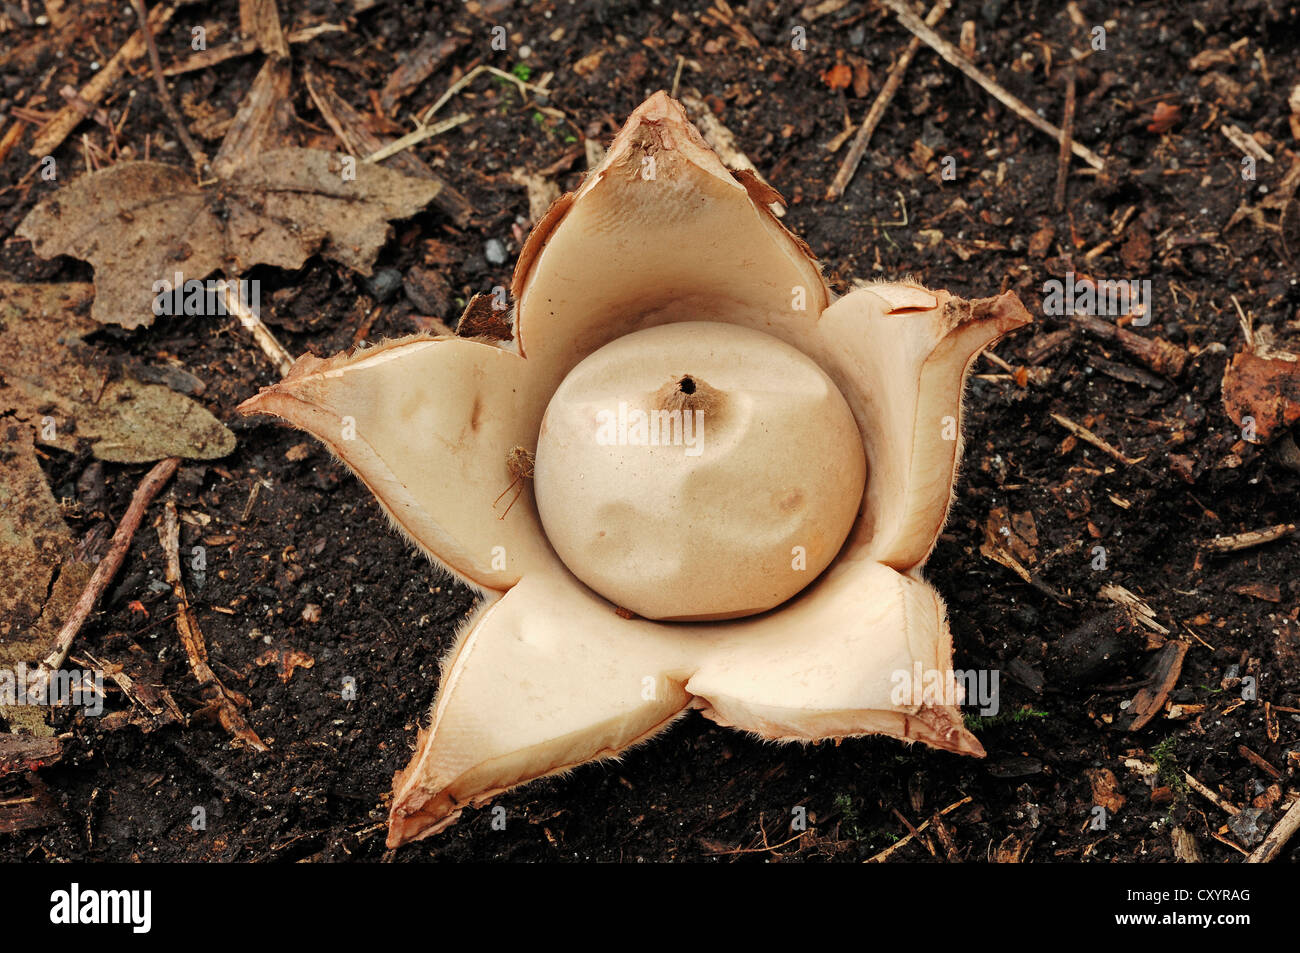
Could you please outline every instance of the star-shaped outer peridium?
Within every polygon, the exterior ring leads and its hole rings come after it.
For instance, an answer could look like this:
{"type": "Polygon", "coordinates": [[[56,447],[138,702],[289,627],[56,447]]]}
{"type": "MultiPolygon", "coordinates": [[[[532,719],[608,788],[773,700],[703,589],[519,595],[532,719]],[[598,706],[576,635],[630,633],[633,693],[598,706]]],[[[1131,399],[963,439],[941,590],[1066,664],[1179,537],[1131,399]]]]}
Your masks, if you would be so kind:
{"type": "Polygon", "coordinates": [[[285,380],[244,403],[242,412],[274,414],[316,435],[361,477],[399,528],[432,559],[485,597],[447,655],[432,717],[409,766],[395,777],[388,842],[393,847],[443,830],[459,813],[521,783],[611,756],[650,738],[691,707],[720,724],[784,742],[883,734],[977,757],[984,753],[950,698],[899,697],[900,673],[949,673],[953,650],[943,602],[919,574],[946,517],[958,462],[963,377],[978,351],[1030,318],[1014,294],[970,302],[911,283],[871,285],[834,300],[808,250],[768,210],[777,194],[751,176],[728,172],[670,97],[658,92],[634,112],[599,166],[576,192],[559,200],[531,233],[514,274],[515,342],[417,336],[325,360],[304,356],[285,380]],[[548,399],[572,366],[603,344],[640,328],[685,319],[735,322],[777,336],[815,359],[841,388],[861,430],[869,473],[859,517],[840,555],[816,581],[789,602],[758,616],[720,623],[659,623],[627,615],[577,581],[548,546],[529,486],[508,463],[515,447],[533,450],[548,399]]]}

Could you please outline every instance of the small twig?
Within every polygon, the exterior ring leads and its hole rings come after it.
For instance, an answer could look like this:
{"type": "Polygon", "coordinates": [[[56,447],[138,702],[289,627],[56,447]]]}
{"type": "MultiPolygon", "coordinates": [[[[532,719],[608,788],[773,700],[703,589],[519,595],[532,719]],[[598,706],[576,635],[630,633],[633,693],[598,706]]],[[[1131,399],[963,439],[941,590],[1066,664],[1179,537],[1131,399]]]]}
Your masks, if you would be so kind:
{"type": "Polygon", "coordinates": [[[136,532],[150,503],[175,472],[180,462],[180,457],[169,457],[157,463],[149,472],[135,490],[126,512],[115,530],[107,553],[96,567],[90,579],[57,637],[54,648],[40,663],[34,682],[42,692],[47,687],[50,674],[64,663],[76,636],[109,583],[122,564],[136,532]]]}
{"type": "Polygon", "coordinates": [[[800,832],[780,843],[773,845],[767,843],[766,834],[760,825],[764,841],[763,846],[748,848],[738,848],[723,850],[710,850],[709,853],[714,856],[727,856],[739,854],[772,852],[802,838],[812,831],[808,830],[800,832]]]}
{"type": "Polygon", "coordinates": [[[140,22],[140,28],[146,43],[147,50],[159,96],[164,110],[174,126],[180,139],[198,170],[203,170],[208,164],[207,157],[190,135],[172,100],[166,84],[156,42],[148,21],[148,14],[143,0],[132,0],[140,22]]]}
{"type": "Polygon", "coordinates": [[[1189,787],[1210,801],[1230,815],[1240,814],[1240,809],[1223,798],[1188,772],[1183,771],[1184,778],[1189,787]]]}
{"type": "Polygon", "coordinates": [[[1200,546],[1213,552],[1222,553],[1238,551],[1272,542],[1295,533],[1298,527],[1296,523],[1279,524],[1259,530],[1248,531],[1227,536],[1219,536],[1201,541],[1200,546]]]}
{"type": "Polygon", "coordinates": [[[1055,197],[1055,207],[1058,212],[1064,211],[1073,137],[1076,97],[1076,70],[1071,66],[1066,69],[1066,91],[1064,111],[1061,131],[1055,197]]]}
{"type": "Polygon", "coordinates": [[[356,348],[367,336],[380,315],[385,309],[384,304],[377,304],[367,315],[358,327],[353,336],[350,347],[356,348]]]}
{"type": "Polygon", "coordinates": [[[1254,138],[1236,126],[1226,124],[1221,127],[1221,132],[1228,140],[1245,154],[1256,160],[1274,163],[1274,159],[1254,138]]]}
{"type": "Polygon", "coordinates": [[[281,377],[287,375],[293,363],[292,357],[261,320],[259,315],[253,313],[232,289],[236,282],[226,281],[223,286],[222,291],[226,309],[240,319],[241,326],[248,330],[264,353],[272,361],[281,377]]]}
{"type": "Polygon", "coordinates": [[[239,523],[247,523],[262,489],[263,483],[261,479],[255,479],[250,488],[250,492],[240,518],[239,523]]]}
{"type": "Polygon", "coordinates": [[[1218,831],[1210,831],[1210,835],[1219,842],[1245,856],[1249,856],[1248,852],[1235,842],[1225,837],[1218,831]]]}
{"type": "Polygon", "coordinates": [[[1249,761],[1257,767],[1263,770],[1276,780],[1281,780],[1283,776],[1281,772],[1267,760],[1244,744],[1238,744],[1238,752],[1249,761]]]}
{"type": "Polygon", "coordinates": [[[676,65],[669,95],[673,98],[677,97],[682,72],[685,61],[685,57],[679,54],[677,58],[676,65]]]}
{"type": "Polygon", "coordinates": [[[199,684],[204,698],[215,711],[219,722],[238,741],[258,751],[268,751],[268,747],[247,724],[238,710],[237,705],[248,706],[247,698],[225,687],[208,664],[206,645],[191,608],[182,578],[179,551],[179,522],[175,501],[169,500],[165,508],[163,525],[158,532],[167,560],[165,579],[172,587],[173,593],[179,604],[179,611],[176,618],[178,634],[190,664],[191,670],[199,684]]]}
{"type": "Polygon", "coordinates": [[[327,124],[343,146],[346,152],[355,157],[361,157],[365,151],[355,143],[325,95],[322,87],[319,91],[309,68],[304,70],[303,78],[309,97],[327,124]]]}
{"type": "MultiPolygon", "coordinates": [[[[313,74],[309,67],[302,70],[302,79],[311,97],[346,149],[359,158],[370,153],[376,153],[390,141],[370,131],[366,125],[364,117],[353,107],[337,95],[329,84],[313,74]]],[[[467,226],[474,211],[473,206],[465,196],[449,185],[411,151],[396,153],[383,164],[407,175],[437,183],[438,189],[432,202],[456,224],[463,228],[467,226]]]]}
{"type": "Polygon", "coordinates": [[[1119,450],[1083,426],[1063,416],[1053,413],[1049,416],[1061,426],[1072,434],[1127,465],[1135,465],[1146,457],[1132,458],[1128,457],[1119,450]]]}
{"type": "MultiPolygon", "coordinates": [[[[909,10],[904,0],[882,0],[895,14],[903,25],[947,61],[977,83],[991,95],[1022,119],[1055,140],[1061,141],[1062,131],[1042,118],[998,83],[986,76],[957,48],[941,37],[909,10]]],[[[1087,147],[1075,141],[1071,146],[1073,153],[1084,159],[1093,168],[1100,170],[1105,167],[1105,160],[1087,147]]]]}
{"type": "Polygon", "coordinates": [[[896,196],[898,197],[901,214],[900,219],[893,221],[873,220],[868,223],[873,226],[884,227],[907,227],[909,223],[909,215],[905,197],[901,191],[896,190],[896,196]]]}
{"type": "MultiPolygon", "coordinates": [[[[910,841],[917,835],[925,831],[932,824],[930,819],[921,824],[912,832],[866,861],[865,863],[882,862],[910,841]]],[[[965,796],[960,800],[939,811],[934,817],[942,817],[971,801],[972,796],[965,796]]]]}
{"type": "Polygon", "coordinates": [[[1238,315],[1239,323],[1245,340],[1248,347],[1253,351],[1255,350],[1255,342],[1253,328],[1253,322],[1250,316],[1246,314],[1235,294],[1230,296],[1238,315]]]}
{"type": "Polygon", "coordinates": [[[15,121],[9,127],[4,136],[0,138],[0,162],[1,164],[21,138],[26,128],[26,124],[24,120],[15,117],[15,121]]]}
{"type": "Polygon", "coordinates": [[[471,118],[468,113],[461,113],[433,125],[426,125],[408,134],[397,139],[366,157],[361,161],[372,164],[380,162],[420,142],[438,135],[466,122],[471,118]]]}
{"type": "Polygon", "coordinates": [[[1106,584],[1098,591],[1100,596],[1123,607],[1133,621],[1163,636],[1168,636],[1170,632],[1168,628],[1155,621],[1155,612],[1146,602],[1126,588],[1117,584],[1106,584]]]}
{"type": "MultiPolygon", "coordinates": [[[[896,807],[890,807],[893,813],[907,828],[914,839],[919,837],[920,833],[896,807]]],[[[935,852],[932,844],[928,841],[924,839],[920,839],[922,846],[924,846],[931,856],[935,856],[935,852]]]]}
{"type": "Polygon", "coordinates": [[[1115,342],[1126,352],[1136,358],[1145,366],[1155,372],[1175,379],[1181,375],[1191,357],[1186,350],[1161,338],[1136,334],[1111,322],[1102,320],[1092,315],[1075,314],[1072,322],[1085,331],[1104,340],[1115,342]]]}
{"type": "Polygon", "coordinates": [[[1300,798],[1297,798],[1282,818],[1269,832],[1262,843],[1250,854],[1245,862],[1250,863],[1264,863],[1273,860],[1300,827],[1300,798]]]}
{"type": "Polygon", "coordinates": [[[442,108],[456,94],[478,76],[485,72],[515,84],[522,98],[527,91],[532,90],[545,93],[549,92],[545,86],[526,82],[513,74],[481,63],[452,84],[424,113],[419,119],[421,125],[428,123],[432,116],[442,108]]]}
{"type": "MultiPolygon", "coordinates": [[[[909,66],[921,46],[920,37],[914,37],[892,67],[884,85],[868,112],[854,139],[849,151],[826,194],[826,200],[833,201],[841,196],[854,176],[873,134],[890,102],[896,93],[909,66]]],[[[950,7],[951,0],[938,0],[931,9],[924,22],[929,27],[936,26],[950,7]]]]}
{"type": "MultiPolygon", "coordinates": [[[[197,53],[183,61],[166,67],[163,72],[164,76],[170,77],[217,65],[229,59],[248,55],[258,50],[258,42],[256,38],[251,37],[235,41],[197,53]]],[[[346,27],[339,24],[322,23],[312,27],[295,31],[286,37],[290,44],[304,43],[324,34],[346,32],[346,27]]]]}

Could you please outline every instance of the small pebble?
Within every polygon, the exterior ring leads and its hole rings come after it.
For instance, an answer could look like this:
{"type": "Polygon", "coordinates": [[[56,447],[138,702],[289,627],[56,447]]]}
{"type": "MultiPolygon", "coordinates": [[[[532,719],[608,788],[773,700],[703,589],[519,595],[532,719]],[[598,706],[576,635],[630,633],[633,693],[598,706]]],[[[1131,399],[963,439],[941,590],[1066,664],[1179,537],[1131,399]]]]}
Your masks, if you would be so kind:
{"type": "Polygon", "coordinates": [[[1227,824],[1230,830],[1244,846],[1251,847],[1263,840],[1272,821],[1272,816],[1259,808],[1247,808],[1229,818],[1227,824]]]}
{"type": "Polygon", "coordinates": [[[507,253],[504,245],[499,239],[489,239],[485,245],[485,257],[490,264],[497,265],[501,265],[505,263],[507,259],[507,253]]]}
{"type": "Polygon", "coordinates": [[[402,286],[402,274],[394,268],[385,268],[379,270],[366,281],[368,292],[380,303],[387,302],[402,286]]]}

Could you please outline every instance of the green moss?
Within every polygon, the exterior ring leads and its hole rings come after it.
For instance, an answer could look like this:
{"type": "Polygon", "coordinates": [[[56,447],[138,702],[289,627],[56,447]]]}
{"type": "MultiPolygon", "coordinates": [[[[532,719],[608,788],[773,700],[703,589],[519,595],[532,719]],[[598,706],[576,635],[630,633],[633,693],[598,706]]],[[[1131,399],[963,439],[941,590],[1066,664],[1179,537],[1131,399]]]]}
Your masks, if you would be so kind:
{"type": "Polygon", "coordinates": [[[856,840],[863,840],[864,833],[858,822],[858,816],[851,797],[845,791],[834,795],[833,806],[842,819],[842,828],[852,837],[856,840]]]}
{"type": "Polygon", "coordinates": [[[1005,712],[989,717],[981,717],[977,715],[968,713],[963,716],[965,725],[970,732],[976,733],[989,728],[1007,724],[1014,724],[1024,722],[1034,718],[1047,718],[1049,713],[1045,711],[1039,711],[1027,706],[1014,711],[1005,712]]]}
{"type": "Polygon", "coordinates": [[[1152,748],[1151,752],[1152,758],[1156,766],[1158,779],[1175,790],[1181,792],[1186,790],[1186,783],[1178,757],[1177,747],[1178,739],[1176,735],[1171,735],[1152,748]]]}

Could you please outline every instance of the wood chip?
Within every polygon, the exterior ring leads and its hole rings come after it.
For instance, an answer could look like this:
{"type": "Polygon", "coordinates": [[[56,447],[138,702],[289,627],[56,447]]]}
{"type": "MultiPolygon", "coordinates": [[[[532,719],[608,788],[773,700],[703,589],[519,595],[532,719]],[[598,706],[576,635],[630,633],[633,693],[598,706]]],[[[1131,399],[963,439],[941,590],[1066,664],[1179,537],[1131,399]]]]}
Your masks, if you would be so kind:
{"type": "Polygon", "coordinates": [[[33,771],[60,760],[63,752],[63,744],[58,737],[37,737],[17,734],[3,733],[0,737],[0,777],[13,772],[33,771]]]}
{"type": "Polygon", "coordinates": [[[1256,530],[1248,531],[1226,536],[1220,536],[1200,541],[1199,545],[1205,549],[1218,553],[1239,551],[1272,542],[1294,534],[1300,524],[1287,523],[1256,530]]]}
{"type": "Polygon", "coordinates": [[[1220,127],[1223,135],[1246,155],[1258,160],[1273,163],[1274,159],[1254,138],[1236,126],[1226,124],[1220,127]]]}
{"type": "Polygon", "coordinates": [[[1135,733],[1143,728],[1162,711],[1181,674],[1182,665],[1189,646],[1180,640],[1169,640],[1160,651],[1153,664],[1149,685],[1138,690],[1121,721],[1123,729],[1135,733]]]}
{"type": "Polygon", "coordinates": [[[1155,621],[1155,612],[1145,601],[1124,587],[1116,584],[1105,584],[1099,591],[1100,596],[1125,608],[1133,622],[1161,635],[1167,636],[1171,630],[1155,621]]]}

